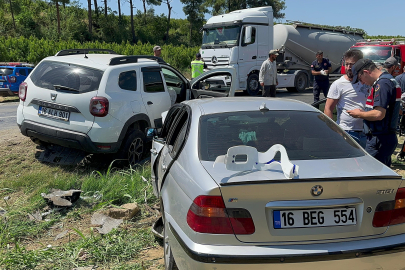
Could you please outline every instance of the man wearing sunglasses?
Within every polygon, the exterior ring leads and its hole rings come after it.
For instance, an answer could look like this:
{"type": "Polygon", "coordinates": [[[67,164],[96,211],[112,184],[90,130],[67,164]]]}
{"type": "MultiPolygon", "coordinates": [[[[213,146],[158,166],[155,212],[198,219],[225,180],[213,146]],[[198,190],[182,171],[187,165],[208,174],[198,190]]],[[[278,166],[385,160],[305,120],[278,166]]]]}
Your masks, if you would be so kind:
{"type": "Polygon", "coordinates": [[[365,149],[366,143],[366,136],[363,131],[363,120],[360,118],[352,118],[347,112],[347,110],[351,110],[357,108],[364,110],[369,87],[359,82],[352,84],[353,74],[351,70],[352,67],[358,60],[363,59],[363,55],[362,51],[355,49],[347,51],[344,55],[345,67],[346,74],[337,80],[333,82],[328,92],[327,99],[325,106],[324,113],[332,119],[333,115],[333,111],[336,106],[337,110],[337,124],[343,129],[365,149]]]}
{"type": "Polygon", "coordinates": [[[365,110],[355,109],[347,111],[352,117],[364,119],[364,131],[367,137],[366,147],[365,149],[368,153],[387,166],[391,166],[391,157],[396,147],[398,142],[396,134],[396,129],[398,121],[401,96],[401,90],[398,84],[393,77],[389,73],[379,70],[371,60],[367,59],[361,59],[352,66],[353,78],[352,84],[358,81],[371,86],[372,88],[366,102],[365,110]]]}

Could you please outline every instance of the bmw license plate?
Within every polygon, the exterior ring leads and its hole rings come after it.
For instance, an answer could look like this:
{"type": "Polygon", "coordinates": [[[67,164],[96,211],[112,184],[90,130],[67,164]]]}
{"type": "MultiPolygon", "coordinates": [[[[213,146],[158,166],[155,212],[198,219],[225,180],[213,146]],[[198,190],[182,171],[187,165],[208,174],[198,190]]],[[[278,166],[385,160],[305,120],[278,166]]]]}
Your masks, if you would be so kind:
{"type": "Polygon", "coordinates": [[[70,113],[70,112],[58,110],[46,107],[40,106],[38,110],[38,115],[48,117],[54,118],[66,121],[69,121],[70,113]]]}
{"type": "Polygon", "coordinates": [[[348,208],[319,209],[301,210],[297,210],[273,211],[273,224],[275,229],[296,228],[321,227],[357,225],[356,216],[356,210],[353,206],[348,208]]]}

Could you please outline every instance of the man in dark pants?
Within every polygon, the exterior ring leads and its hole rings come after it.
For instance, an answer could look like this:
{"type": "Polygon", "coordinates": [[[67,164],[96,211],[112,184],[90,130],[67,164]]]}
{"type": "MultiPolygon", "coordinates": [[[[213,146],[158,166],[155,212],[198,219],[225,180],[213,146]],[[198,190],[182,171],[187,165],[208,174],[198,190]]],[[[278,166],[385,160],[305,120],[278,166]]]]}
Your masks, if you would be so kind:
{"type": "Polygon", "coordinates": [[[367,138],[366,146],[365,150],[376,159],[388,166],[391,166],[391,157],[396,147],[398,142],[396,134],[400,105],[401,95],[401,90],[398,84],[393,77],[389,73],[379,70],[371,60],[367,59],[361,59],[352,67],[353,77],[352,83],[359,81],[372,87],[369,97],[367,98],[365,111],[360,109],[348,110],[349,115],[355,118],[360,118],[364,119],[364,127],[367,138]]]}
{"type": "Polygon", "coordinates": [[[270,50],[269,54],[269,58],[262,63],[259,74],[259,80],[260,84],[262,87],[262,96],[265,97],[276,97],[276,86],[278,85],[277,72],[276,59],[279,54],[278,55],[278,50],[270,50]]]}
{"type": "Polygon", "coordinates": [[[329,87],[329,72],[331,72],[331,65],[328,59],[324,58],[323,57],[323,52],[319,50],[316,54],[316,60],[312,62],[311,66],[312,74],[314,77],[313,90],[314,98],[314,102],[315,102],[319,101],[319,97],[321,92],[322,91],[326,99],[329,87]]]}

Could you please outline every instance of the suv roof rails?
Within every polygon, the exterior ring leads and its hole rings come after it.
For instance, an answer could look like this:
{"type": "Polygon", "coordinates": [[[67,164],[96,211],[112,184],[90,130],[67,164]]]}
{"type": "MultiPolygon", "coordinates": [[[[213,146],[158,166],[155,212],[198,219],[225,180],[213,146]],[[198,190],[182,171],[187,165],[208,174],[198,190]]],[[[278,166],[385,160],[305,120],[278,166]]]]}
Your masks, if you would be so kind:
{"type": "Polygon", "coordinates": [[[65,50],[62,50],[58,52],[55,56],[62,56],[80,54],[87,54],[91,51],[92,52],[107,52],[110,54],[117,54],[115,51],[107,49],[69,49],[65,50]]]}
{"type": "Polygon", "coordinates": [[[123,56],[111,58],[109,65],[111,66],[114,65],[126,64],[133,63],[137,63],[138,61],[138,59],[146,59],[155,60],[160,64],[168,64],[161,58],[156,56],[144,55],[134,55],[130,56],[123,56]]]}

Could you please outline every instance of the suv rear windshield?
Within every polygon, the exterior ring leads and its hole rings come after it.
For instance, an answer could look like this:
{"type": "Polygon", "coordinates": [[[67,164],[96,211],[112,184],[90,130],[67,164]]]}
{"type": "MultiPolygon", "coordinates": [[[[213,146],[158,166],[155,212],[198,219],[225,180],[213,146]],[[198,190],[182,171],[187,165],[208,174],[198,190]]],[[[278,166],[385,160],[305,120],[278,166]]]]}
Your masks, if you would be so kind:
{"type": "Polygon", "coordinates": [[[13,74],[13,70],[15,69],[12,68],[0,68],[0,76],[5,76],[13,74]]]}
{"type": "Polygon", "coordinates": [[[291,111],[268,111],[263,113],[259,111],[250,111],[246,112],[236,112],[206,115],[200,118],[199,144],[200,159],[206,161],[215,161],[216,157],[221,155],[225,155],[230,147],[241,145],[245,145],[255,147],[260,152],[266,152],[269,148],[275,144],[281,144],[286,148],[289,159],[294,160],[331,159],[357,157],[365,155],[356,143],[336,124],[325,115],[315,112],[291,111]]]}
{"type": "Polygon", "coordinates": [[[101,79],[103,75],[103,71],[87,67],[62,62],[46,61],[42,61],[33,72],[31,76],[32,83],[38,87],[53,90],[57,89],[82,93],[98,90],[101,79]]]}

